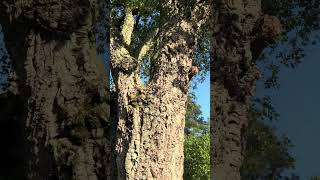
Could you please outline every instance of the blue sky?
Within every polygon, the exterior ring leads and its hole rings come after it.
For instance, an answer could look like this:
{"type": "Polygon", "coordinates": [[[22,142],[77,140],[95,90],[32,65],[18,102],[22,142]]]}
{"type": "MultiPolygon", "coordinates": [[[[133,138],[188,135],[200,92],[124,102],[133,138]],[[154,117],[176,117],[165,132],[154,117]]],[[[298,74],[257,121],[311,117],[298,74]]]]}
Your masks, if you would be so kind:
{"type": "Polygon", "coordinates": [[[273,91],[268,91],[258,87],[257,90],[257,95],[269,94],[271,97],[276,110],[280,113],[280,121],[274,124],[279,134],[286,134],[295,146],[291,151],[292,155],[296,160],[296,168],[295,172],[301,177],[301,180],[309,180],[311,176],[320,175],[320,170],[319,166],[320,158],[320,140],[319,142],[320,134],[320,57],[320,46],[310,46],[306,48],[306,56],[303,60],[302,64],[299,65],[297,69],[292,69],[282,68],[279,75],[280,89],[273,91]]]}
{"type": "Polygon", "coordinates": [[[197,85],[197,89],[195,90],[195,94],[197,98],[197,102],[201,107],[201,111],[203,112],[203,116],[206,121],[210,116],[210,80],[209,73],[205,76],[205,80],[197,85]]]}

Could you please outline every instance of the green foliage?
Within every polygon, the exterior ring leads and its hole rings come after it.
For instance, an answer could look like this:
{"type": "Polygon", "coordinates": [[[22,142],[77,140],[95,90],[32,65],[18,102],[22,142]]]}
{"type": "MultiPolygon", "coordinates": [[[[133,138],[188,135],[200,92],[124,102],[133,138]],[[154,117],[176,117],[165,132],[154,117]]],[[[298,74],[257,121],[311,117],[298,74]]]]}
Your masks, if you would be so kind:
{"type": "MultiPolygon", "coordinates": [[[[242,179],[249,180],[253,180],[260,179],[258,180],[283,179],[290,179],[289,177],[283,175],[284,170],[293,169],[295,161],[293,157],[289,153],[289,149],[293,147],[293,146],[288,137],[284,135],[280,136],[276,135],[276,131],[269,125],[265,123],[265,120],[272,120],[277,119],[279,115],[275,111],[271,103],[271,99],[267,97],[263,97],[265,98],[255,100],[256,104],[252,106],[250,111],[249,118],[249,124],[246,137],[247,139],[245,157],[241,170],[242,179]]],[[[291,179],[296,178],[293,174],[291,179]]]]}
{"type": "Polygon", "coordinates": [[[202,134],[208,132],[209,126],[208,121],[205,121],[202,115],[201,108],[200,110],[200,105],[196,103],[196,98],[194,94],[192,93],[190,93],[188,97],[187,104],[186,116],[185,123],[185,132],[187,135],[192,134],[202,134]]]}
{"type": "Polygon", "coordinates": [[[138,11],[139,11],[140,14],[146,14],[153,10],[154,8],[159,7],[159,1],[153,0],[113,0],[112,3],[113,6],[124,6],[129,7],[138,11]]]}
{"type": "Polygon", "coordinates": [[[185,155],[184,178],[186,180],[206,180],[210,179],[210,137],[209,133],[203,133],[205,134],[197,135],[187,135],[186,137],[184,151],[185,155]]]}
{"type": "Polygon", "coordinates": [[[197,104],[195,95],[191,92],[188,97],[187,105],[185,134],[186,134],[184,149],[185,158],[184,165],[184,179],[189,180],[206,180],[210,179],[210,135],[208,131],[209,127],[208,121],[204,120],[199,104],[197,104]]]}
{"type": "Polygon", "coordinates": [[[204,81],[206,76],[207,76],[210,69],[210,45],[209,40],[211,39],[205,36],[210,36],[208,35],[204,35],[204,36],[200,38],[194,53],[193,64],[197,66],[199,70],[195,77],[194,76],[192,80],[194,87],[192,88],[196,88],[197,85],[200,81],[200,83],[204,81]]]}
{"type": "Polygon", "coordinates": [[[285,169],[289,169],[294,167],[294,160],[288,152],[288,151],[292,146],[288,137],[284,136],[279,137],[275,135],[273,130],[269,127],[260,121],[252,121],[249,126],[249,134],[247,138],[247,144],[246,157],[242,167],[242,171],[241,171],[243,179],[266,179],[264,180],[273,179],[279,179],[283,178],[282,174],[285,169]]]}
{"type": "Polygon", "coordinates": [[[314,176],[309,179],[311,180],[320,180],[320,176],[314,176]]]}
{"type": "Polygon", "coordinates": [[[320,1],[300,0],[262,0],[262,9],[265,14],[273,15],[278,17],[282,23],[283,31],[281,39],[275,44],[269,46],[261,55],[257,60],[257,61],[262,72],[262,79],[265,83],[265,88],[279,88],[280,86],[278,82],[279,70],[281,66],[289,68],[296,68],[302,61],[305,56],[305,52],[304,47],[308,45],[314,45],[319,42],[320,36],[313,33],[320,29],[319,17],[320,11],[320,1]]]}
{"type": "MultiPolygon", "coordinates": [[[[257,63],[262,73],[262,77],[260,80],[264,82],[265,88],[272,88],[276,89],[280,87],[278,80],[281,67],[292,68],[296,68],[303,60],[305,53],[304,47],[308,45],[314,45],[319,42],[320,36],[312,33],[320,29],[319,23],[320,1],[300,0],[262,0],[262,9],[265,14],[277,16],[281,21],[283,28],[283,34],[280,40],[275,44],[269,45],[257,60],[257,63]]],[[[246,146],[245,159],[241,170],[242,178],[246,180],[265,180],[276,179],[297,180],[300,178],[294,174],[290,176],[284,176],[283,172],[289,169],[293,169],[295,161],[293,157],[289,154],[289,149],[293,146],[287,136],[278,136],[273,128],[268,124],[266,120],[277,120],[279,115],[272,106],[270,97],[264,97],[255,99],[251,108],[249,126],[247,130],[247,142],[246,146]]]]}
{"type": "Polygon", "coordinates": [[[266,79],[264,84],[265,86],[265,88],[279,88],[280,86],[279,81],[278,83],[279,76],[278,78],[279,70],[279,66],[278,66],[274,64],[271,64],[267,67],[268,69],[271,73],[270,77],[266,79]]]}
{"type": "Polygon", "coordinates": [[[133,35],[133,40],[136,41],[145,36],[155,25],[156,27],[159,20],[159,3],[158,1],[150,0],[115,0],[112,4],[112,11],[111,15],[114,26],[120,29],[121,26],[124,20],[125,12],[124,14],[124,9],[127,8],[131,8],[135,19],[135,27],[133,35]]]}
{"type": "Polygon", "coordinates": [[[280,116],[276,111],[272,103],[271,97],[267,96],[265,96],[260,98],[256,97],[253,101],[250,113],[250,119],[259,119],[265,121],[276,121],[278,120],[280,116]]]}

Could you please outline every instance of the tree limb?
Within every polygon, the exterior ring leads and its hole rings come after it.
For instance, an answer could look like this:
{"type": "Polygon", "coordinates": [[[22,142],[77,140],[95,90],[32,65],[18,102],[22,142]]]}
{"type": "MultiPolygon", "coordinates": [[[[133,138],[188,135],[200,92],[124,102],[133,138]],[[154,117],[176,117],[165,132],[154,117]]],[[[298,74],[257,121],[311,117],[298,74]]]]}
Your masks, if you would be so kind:
{"type": "Polygon", "coordinates": [[[142,59],[149,51],[154,45],[155,41],[155,37],[156,37],[159,31],[159,28],[157,28],[155,29],[149,33],[141,44],[137,49],[138,49],[137,56],[138,61],[141,61],[142,59]]]}
{"type": "Polygon", "coordinates": [[[134,17],[132,13],[132,9],[128,7],[126,7],[125,10],[125,17],[123,25],[121,29],[121,34],[123,37],[124,41],[126,45],[130,46],[132,40],[132,36],[135,22],[134,19],[134,17]]]}

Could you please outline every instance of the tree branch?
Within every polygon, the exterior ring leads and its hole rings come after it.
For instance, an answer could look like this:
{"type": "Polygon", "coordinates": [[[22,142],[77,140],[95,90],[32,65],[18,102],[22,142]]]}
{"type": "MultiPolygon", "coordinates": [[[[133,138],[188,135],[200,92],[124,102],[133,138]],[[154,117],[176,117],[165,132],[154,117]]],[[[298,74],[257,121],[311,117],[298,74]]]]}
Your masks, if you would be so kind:
{"type": "Polygon", "coordinates": [[[191,22],[195,22],[194,23],[196,26],[196,33],[199,34],[203,33],[204,30],[203,29],[207,24],[208,26],[208,21],[210,18],[210,11],[212,11],[210,4],[210,1],[198,0],[195,3],[195,5],[191,12],[191,22]]]}
{"type": "Polygon", "coordinates": [[[155,41],[155,37],[156,37],[159,31],[159,28],[155,28],[152,32],[151,30],[150,32],[146,37],[143,42],[137,49],[138,49],[137,53],[137,57],[138,61],[141,61],[142,59],[149,51],[154,45],[155,41]]]}
{"type": "Polygon", "coordinates": [[[128,7],[126,7],[125,10],[125,17],[123,25],[121,30],[121,34],[123,37],[124,41],[126,45],[130,46],[132,38],[133,31],[135,22],[134,19],[134,17],[132,13],[132,9],[128,7]]]}
{"type": "Polygon", "coordinates": [[[114,38],[111,38],[110,49],[112,53],[111,54],[111,64],[113,69],[116,70],[120,70],[126,72],[133,72],[138,66],[138,62],[135,58],[130,55],[130,53],[126,47],[121,43],[114,38]]]}

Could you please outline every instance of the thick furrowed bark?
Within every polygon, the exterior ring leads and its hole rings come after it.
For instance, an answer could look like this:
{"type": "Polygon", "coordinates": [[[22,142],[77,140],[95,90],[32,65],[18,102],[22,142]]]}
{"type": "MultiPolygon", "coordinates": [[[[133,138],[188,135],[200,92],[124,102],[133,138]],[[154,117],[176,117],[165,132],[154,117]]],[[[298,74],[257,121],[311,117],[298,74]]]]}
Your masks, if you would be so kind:
{"type": "Polygon", "coordinates": [[[183,178],[183,152],[184,130],[185,109],[190,80],[188,76],[191,69],[195,37],[192,33],[193,29],[190,22],[186,21],[182,16],[171,16],[170,21],[160,29],[159,51],[157,61],[154,67],[154,77],[149,84],[145,87],[141,85],[136,60],[127,53],[121,46],[113,45],[111,47],[113,74],[114,75],[118,98],[118,105],[119,117],[116,149],[118,153],[117,160],[119,179],[155,179],[162,180],[183,178]]]}
{"type": "Polygon", "coordinates": [[[211,83],[211,126],[212,178],[219,180],[240,180],[240,168],[242,164],[246,141],[245,133],[248,123],[248,113],[250,105],[250,98],[254,95],[256,82],[259,77],[259,71],[256,65],[256,60],[267,45],[274,43],[276,39],[280,34],[282,30],[280,21],[276,17],[262,14],[260,0],[242,0],[230,1],[221,0],[212,2],[213,6],[214,32],[212,40],[211,83]]]}
{"type": "MultiPolygon", "coordinates": [[[[34,11],[44,18],[36,22],[36,15],[26,12],[16,17],[11,14],[1,14],[1,18],[4,29],[6,46],[13,64],[10,79],[10,85],[8,93],[20,100],[22,112],[17,118],[23,129],[24,144],[25,178],[34,180],[53,179],[70,179],[81,180],[110,179],[111,159],[109,105],[109,97],[106,73],[96,51],[94,25],[95,11],[91,8],[97,5],[89,0],[79,6],[80,1],[67,1],[73,5],[62,9],[70,9],[68,18],[61,24],[54,15],[68,13],[68,11],[62,11],[56,14],[54,9],[68,5],[56,0],[53,4],[48,3],[32,4],[27,1],[16,2],[17,9],[34,11]],[[72,7],[78,7],[85,6],[84,13],[78,16],[72,7]],[[42,9],[52,10],[48,16],[42,9]],[[72,24],[80,20],[82,24],[72,24]],[[76,21],[71,22],[70,18],[76,21]]],[[[0,8],[5,8],[2,3],[0,8]]],[[[8,9],[0,9],[3,12],[8,9]]]]}
{"type": "Polygon", "coordinates": [[[253,96],[255,88],[255,83],[259,76],[258,70],[252,58],[251,51],[251,43],[254,37],[252,33],[257,19],[261,16],[260,1],[253,0],[247,1],[240,0],[232,1],[218,0],[220,1],[213,1],[214,15],[215,19],[212,46],[211,79],[211,135],[212,139],[211,143],[212,161],[212,178],[218,180],[240,180],[240,168],[242,163],[245,146],[245,135],[244,133],[248,123],[248,111],[250,103],[249,99],[253,96]]]}

